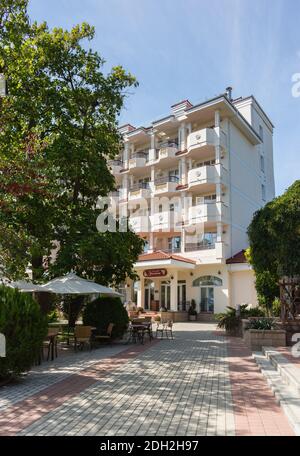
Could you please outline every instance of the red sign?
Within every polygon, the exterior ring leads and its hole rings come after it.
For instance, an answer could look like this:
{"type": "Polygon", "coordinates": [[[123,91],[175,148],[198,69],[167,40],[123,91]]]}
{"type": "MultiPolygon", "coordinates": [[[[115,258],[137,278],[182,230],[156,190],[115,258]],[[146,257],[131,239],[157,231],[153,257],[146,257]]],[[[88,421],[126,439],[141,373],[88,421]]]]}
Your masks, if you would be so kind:
{"type": "Polygon", "coordinates": [[[144,271],[143,274],[144,277],[162,277],[167,275],[167,270],[165,269],[149,269],[144,271]]]}

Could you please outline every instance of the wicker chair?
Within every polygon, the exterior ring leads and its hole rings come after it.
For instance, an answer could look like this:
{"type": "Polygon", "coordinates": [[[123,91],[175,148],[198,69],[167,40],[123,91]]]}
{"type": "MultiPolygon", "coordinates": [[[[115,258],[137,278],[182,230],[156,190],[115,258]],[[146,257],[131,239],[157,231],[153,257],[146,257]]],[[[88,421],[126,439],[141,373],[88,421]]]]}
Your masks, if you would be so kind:
{"type": "Polygon", "coordinates": [[[112,332],[115,325],[113,324],[115,323],[109,323],[108,328],[107,326],[106,334],[100,335],[95,335],[94,338],[97,341],[106,341],[109,343],[111,342],[112,338],[112,332]]]}
{"type": "Polygon", "coordinates": [[[92,334],[92,330],[91,326],[83,326],[79,325],[74,327],[74,348],[77,352],[77,348],[83,349],[84,345],[87,344],[91,350],[92,346],[92,343],[91,338],[92,334]]]}

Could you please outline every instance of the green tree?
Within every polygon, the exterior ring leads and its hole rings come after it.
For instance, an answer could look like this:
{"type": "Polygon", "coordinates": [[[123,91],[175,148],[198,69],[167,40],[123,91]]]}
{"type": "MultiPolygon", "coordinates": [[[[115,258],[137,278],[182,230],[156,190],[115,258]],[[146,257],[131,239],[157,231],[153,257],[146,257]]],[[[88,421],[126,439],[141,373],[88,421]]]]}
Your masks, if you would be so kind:
{"type": "Polygon", "coordinates": [[[47,277],[68,272],[72,269],[81,275],[105,283],[122,281],[126,275],[132,275],[132,266],[143,246],[143,241],[132,232],[99,233],[96,228],[96,219],[101,211],[96,206],[98,197],[105,195],[114,188],[115,182],[107,166],[107,159],[117,155],[122,145],[117,122],[128,88],[137,85],[136,80],[121,67],[115,67],[107,75],[103,71],[104,60],[87,45],[94,38],[94,28],[85,23],[75,26],[69,31],[59,28],[49,29],[46,23],[31,23],[27,13],[27,0],[2,0],[0,7],[0,71],[7,78],[8,96],[0,100],[0,262],[7,276],[13,278],[26,277],[26,269],[30,263],[34,280],[42,281],[47,277]],[[55,258],[51,255],[55,247],[56,253],[55,258]]]}
{"type": "Polygon", "coordinates": [[[287,277],[292,284],[285,287],[285,292],[288,297],[286,304],[291,315],[294,316],[296,311],[295,304],[298,294],[298,290],[297,279],[300,275],[300,182],[299,180],[289,187],[285,193],[267,204],[261,209],[255,213],[252,221],[248,229],[248,234],[250,242],[250,261],[253,266],[256,275],[257,289],[270,304],[272,298],[279,295],[275,292],[281,278],[287,277]]]}

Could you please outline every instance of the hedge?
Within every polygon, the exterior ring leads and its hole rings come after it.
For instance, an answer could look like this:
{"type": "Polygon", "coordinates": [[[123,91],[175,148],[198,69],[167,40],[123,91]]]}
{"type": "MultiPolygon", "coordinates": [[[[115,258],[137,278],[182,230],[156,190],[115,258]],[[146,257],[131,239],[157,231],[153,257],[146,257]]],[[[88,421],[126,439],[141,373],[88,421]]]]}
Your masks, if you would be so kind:
{"type": "Polygon", "coordinates": [[[0,286],[0,332],[6,337],[6,357],[0,357],[0,381],[12,377],[16,377],[29,370],[38,358],[42,342],[47,332],[47,321],[46,317],[42,315],[39,305],[29,293],[22,293],[16,290],[4,286],[0,286]]]}

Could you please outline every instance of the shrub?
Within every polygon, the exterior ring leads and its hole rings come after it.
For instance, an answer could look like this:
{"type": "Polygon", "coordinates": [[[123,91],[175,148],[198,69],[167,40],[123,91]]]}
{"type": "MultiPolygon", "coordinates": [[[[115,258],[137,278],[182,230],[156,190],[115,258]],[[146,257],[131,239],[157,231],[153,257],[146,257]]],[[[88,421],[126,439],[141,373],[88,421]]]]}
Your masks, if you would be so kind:
{"type": "Polygon", "coordinates": [[[192,299],[191,302],[191,304],[188,310],[188,314],[190,315],[197,316],[196,305],[196,303],[194,299],[192,299]]]}
{"type": "Polygon", "coordinates": [[[266,315],[266,310],[260,307],[253,307],[255,308],[245,309],[242,313],[242,318],[255,317],[265,317],[266,315]]]}
{"type": "MultiPolygon", "coordinates": [[[[228,332],[232,332],[236,330],[239,326],[241,321],[241,316],[237,316],[236,313],[236,309],[232,307],[228,306],[227,309],[226,313],[221,313],[216,315],[216,319],[218,320],[218,327],[224,329],[228,332]]],[[[242,313],[242,308],[241,310],[241,315],[242,313]]]]}
{"type": "Polygon", "coordinates": [[[275,328],[275,321],[272,319],[264,318],[260,318],[262,319],[250,320],[245,329],[249,329],[266,330],[271,330],[275,328]]]}
{"type": "Polygon", "coordinates": [[[275,317],[280,317],[281,315],[281,302],[279,298],[275,298],[272,305],[272,315],[275,317]]]}
{"type": "Polygon", "coordinates": [[[100,297],[87,304],[83,312],[83,324],[96,327],[98,333],[102,333],[106,331],[109,323],[114,323],[113,333],[112,334],[114,338],[122,337],[127,328],[129,320],[127,312],[119,298],[115,297],[100,297]]]}
{"type": "Polygon", "coordinates": [[[17,290],[2,286],[0,286],[0,333],[4,334],[6,341],[6,358],[0,358],[0,380],[11,377],[15,377],[29,370],[38,358],[42,342],[47,332],[47,318],[42,315],[39,305],[28,293],[21,293],[17,290]]]}

